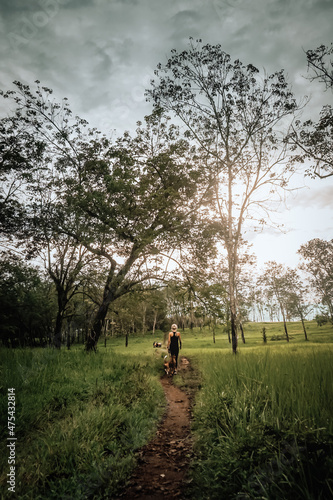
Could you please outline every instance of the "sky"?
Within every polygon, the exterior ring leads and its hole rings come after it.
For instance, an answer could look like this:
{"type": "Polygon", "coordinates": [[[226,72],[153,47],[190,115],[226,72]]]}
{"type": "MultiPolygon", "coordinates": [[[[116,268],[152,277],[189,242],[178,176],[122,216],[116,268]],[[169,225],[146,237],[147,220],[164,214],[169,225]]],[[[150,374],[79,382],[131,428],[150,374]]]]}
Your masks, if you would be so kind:
{"type": "MultiPolygon", "coordinates": [[[[311,98],[303,117],[317,118],[322,105],[332,103],[333,92],[325,92],[320,84],[308,81],[305,51],[332,42],[333,0],[100,0],[0,0],[0,89],[13,88],[12,81],[17,80],[30,85],[38,78],[43,86],[52,88],[57,101],[67,96],[72,111],[106,134],[116,131],[119,136],[126,130],[133,131],[136,123],[153,110],[144,95],[158,63],[166,62],[172,49],[183,50],[187,48],[190,37],[202,39],[204,43],[219,44],[231,57],[270,73],[284,69],[296,95],[300,100],[305,94],[311,98]]],[[[262,234],[246,234],[258,259],[259,268],[271,259],[294,268],[299,262],[297,249],[312,238],[333,239],[333,178],[312,180],[299,174],[293,179],[292,188],[303,187],[291,193],[275,218],[284,225],[285,233],[268,228],[262,234]]],[[[7,112],[0,102],[0,117],[7,112]]]]}

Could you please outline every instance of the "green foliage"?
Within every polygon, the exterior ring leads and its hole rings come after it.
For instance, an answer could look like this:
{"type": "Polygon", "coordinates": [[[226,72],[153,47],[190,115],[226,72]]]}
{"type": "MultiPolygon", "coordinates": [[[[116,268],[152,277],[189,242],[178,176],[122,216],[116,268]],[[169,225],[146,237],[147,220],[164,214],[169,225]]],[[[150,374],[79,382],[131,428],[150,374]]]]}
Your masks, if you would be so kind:
{"type": "MultiPolygon", "coordinates": [[[[178,127],[171,124],[158,111],[145,118],[145,125],[139,123],[134,138],[127,133],[113,141],[94,129],[88,129],[86,121],[72,115],[67,102],[58,103],[51,97],[52,91],[38,84],[34,89],[15,81],[16,90],[0,94],[14,104],[10,116],[0,122],[6,150],[14,140],[14,145],[19,151],[21,143],[25,144],[24,161],[15,154],[8,166],[7,183],[16,168],[28,177],[22,187],[24,206],[17,193],[13,200],[24,212],[24,217],[13,216],[11,236],[21,239],[29,256],[45,251],[50,274],[59,292],[59,311],[56,334],[58,347],[60,343],[61,321],[69,299],[75,292],[83,271],[84,262],[80,259],[84,252],[98,258],[106,268],[101,301],[96,311],[86,345],[87,350],[94,350],[101,333],[109,306],[139,284],[167,277],[159,255],[186,244],[188,250],[198,241],[207,249],[211,246],[204,234],[211,222],[203,216],[197,216],[207,189],[207,181],[193,144],[181,137],[178,127]],[[58,258],[49,266],[55,251],[58,258]],[[30,154],[33,168],[27,159],[30,154]],[[67,272],[56,272],[61,268],[67,272]],[[76,248],[79,254],[74,258],[76,248]]],[[[5,196],[0,191],[0,203],[5,196]]]]}
{"type": "Polygon", "coordinates": [[[266,343],[267,343],[267,338],[266,331],[265,327],[263,327],[262,332],[263,338],[263,342],[266,343]]]}
{"type": "MultiPolygon", "coordinates": [[[[4,362],[1,384],[1,419],[2,439],[6,439],[7,422],[6,393],[8,387],[14,387],[16,394],[17,475],[16,480],[18,499],[94,498],[110,498],[125,481],[135,463],[134,454],[148,439],[154,429],[164,407],[163,392],[156,378],[162,363],[146,355],[125,355],[104,350],[94,356],[78,350],[56,352],[52,350],[6,350],[1,353],[4,362]]],[[[1,481],[4,492],[7,478],[7,455],[1,457],[1,481]]]]}
{"type": "MultiPolygon", "coordinates": [[[[316,123],[312,118],[304,122],[296,120],[295,125],[289,135],[288,140],[292,145],[296,153],[293,158],[293,161],[299,163],[311,162],[310,167],[306,169],[306,174],[312,177],[326,178],[333,176],[333,161],[332,157],[333,135],[333,107],[329,104],[323,106],[319,114],[319,119],[316,123]]],[[[321,45],[315,49],[310,49],[306,51],[307,63],[310,70],[309,81],[317,80],[324,84],[326,90],[333,90],[333,63],[331,57],[333,53],[333,43],[329,46],[321,45]]]]}
{"type": "Polygon", "coordinates": [[[329,319],[327,315],[317,314],[315,318],[316,321],[318,326],[322,326],[326,324],[328,324],[327,323],[329,319]]]}
{"type": "Polygon", "coordinates": [[[7,255],[2,254],[0,262],[0,341],[5,345],[9,346],[40,345],[46,343],[52,327],[52,322],[55,312],[55,297],[49,283],[43,278],[38,270],[25,262],[17,256],[8,253],[7,255]]]}
{"type": "Polygon", "coordinates": [[[163,291],[159,290],[144,290],[141,286],[139,288],[120,298],[113,304],[112,309],[113,317],[115,324],[115,330],[122,335],[127,332],[145,334],[148,330],[152,330],[164,322],[166,311],[166,300],[163,291]]]}
{"type": "Polygon", "coordinates": [[[310,276],[310,281],[321,303],[325,306],[327,306],[331,322],[333,323],[333,240],[322,240],[318,238],[314,238],[301,246],[298,252],[301,255],[305,262],[302,264],[302,268],[307,271],[310,276]]]}

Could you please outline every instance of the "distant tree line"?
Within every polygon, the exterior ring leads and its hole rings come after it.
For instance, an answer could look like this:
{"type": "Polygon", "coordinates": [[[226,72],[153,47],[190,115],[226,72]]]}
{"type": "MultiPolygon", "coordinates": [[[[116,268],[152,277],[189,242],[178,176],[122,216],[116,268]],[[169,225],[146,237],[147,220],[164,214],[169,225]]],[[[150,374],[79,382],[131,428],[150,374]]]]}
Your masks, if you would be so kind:
{"type": "MultiPolygon", "coordinates": [[[[61,331],[58,331],[59,303],[56,284],[47,272],[11,252],[1,255],[0,271],[0,341],[6,347],[43,346],[70,346],[74,343],[85,344],[103,293],[103,276],[94,275],[94,281],[86,274],[81,280],[62,311],[61,331]]],[[[314,318],[314,305],[321,306],[321,312],[316,318],[319,325],[333,321],[333,241],[314,239],[301,247],[299,253],[304,258],[299,270],[291,269],[275,262],[268,262],[265,269],[260,275],[244,276],[243,281],[242,295],[238,297],[239,325],[249,321],[282,320],[285,328],[286,340],[289,341],[287,321],[298,320],[302,322],[306,340],[307,336],[305,321],[314,318]],[[305,271],[309,277],[301,276],[300,271],[305,271]]],[[[214,340],[216,326],[223,325],[231,343],[231,333],[227,287],[222,268],[220,275],[215,275],[215,283],[190,283],[171,280],[158,288],[140,287],[119,298],[108,311],[101,334],[105,342],[112,337],[122,336],[128,342],[129,337],[148,333],[160,340],[175,321],[180,329],[209,326],[214,340]]]]}

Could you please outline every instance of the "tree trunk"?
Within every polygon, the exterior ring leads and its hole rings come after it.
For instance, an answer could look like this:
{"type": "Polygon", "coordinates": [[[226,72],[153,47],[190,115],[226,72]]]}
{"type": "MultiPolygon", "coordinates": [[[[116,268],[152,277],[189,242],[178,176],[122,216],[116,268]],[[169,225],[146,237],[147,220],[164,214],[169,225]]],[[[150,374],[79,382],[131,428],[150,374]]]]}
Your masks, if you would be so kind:
{"type": "Polygon", "coordinates": [[[308,341],[307,333],[306,331],[304,319],[302,311],[299,308],[299,312],[302,324],[303,330],[305,336],[305,340],[308,341]]]}
{"type": "Polygon", "coordinates": [[[281,314],[282,314],[283,321],[285,334],[286,334],[286,339],[288,343],[289,341],[289,337],[287,329],[286,319],[285,312],[282,300],[278,291],[275,288],[275,294],[277,298],[281,314]]]}
{"type": "Polygon", "coordinates": [[[104,346],[106,349],[107,345],[107,330],[108,330],[107,326],[108,320],[106,320],[104,326],[104,346]]]}
{"type": "Polygon", "coordinates": [[[71,342],[71,335],[70,330],[70,326],[68,323],[67,330],[67,350],[70,350],[71,342]]]}
{"type": "Polygon", "coordinates": [[[233,225],[233,200],[232,185],[233,181],[231,165],[229,163],[228,172],[228,228],[227,245],[228,263],[229,285],[230,315],[232,347],[232,349],[234,354],[236,354],[238,342],[237,335],[237,313],[236,290],[236,271],[237,249],[236,243],[234,242],[233,225]]]}
{"type": "Polygon", "coordinates": [[[238,341],[237,334],[236,315],[232,310],[231,312],[231,331],[232,349],[234,354],[238,353],[237,352],[238,341]]]}
{"type": "Polygon", "coordinates": [[[306,330],[304,321],[303,316],[301,319],[304,333],[305,337],[305,340],[308,341],[307,333],[306,330]]]}
{"type": "Polygon", "coordinates": [[[288,341],[289,343],[289,337],[287,329],[286,321],[285,318],[283,318],[284,328],[286,336],[287,343],[288,341]]]}
{"type": "Polygon", "coordinates": [[[226,309],[226,329],[228,337],[228,341],[230,345],[231,343],[230,326],[230,304],[226,309]]]}
{"type": "Polygon", "coordinates": [[[68,303],[67,293],[66,292],[59,282],[56,282],[54,279],[56,285],[57,293],[58,310],[57,312],[56,323],[54,333],[54,345],[57,349],[61,349],[61,336],[64,314],[65,316],[65,310],[68,303]]]}
{"type": "Polygon", "coordinates": [[[263,341],[265,345],[267,342],[266,328],[264,327],[263,327],[262,331],[263,337],[263,341]]]}
{"type": "Polygon", "coordinates": [[[107,313],[110,305],[114,300],[128,291],[123,289],[122,292],[119,292],[122,286],[124,278],[139,255],[138,249],[134,244],[130,255],[123,266],[115,276],[116,262],[111,258],[111,264],[104,288],[103,299],[94,319],[92,328],[90,334],[87,339],[86,346],[87,351],[96,350],[97,343],[101,334],[107,313]]]}
{"type": "Polygon", "coordinates": [[[328,299],[327,298],[327,304],[329,309],[330,319],[331,317],[331,322],[333,325],[333,306],[332,302],[328,299]]]}
{"type": "Polygon", "coordinates": [[[286,339],[288,343],[289,341],[289,337],[288,333],[287,328],[286,320],[283,308],[281,305],[281,312],[283,317],[284,331],[285,329],[286,339]]]}
{"type": "Polygon", "coordinates": [[[241,332],[241,335],[242,341],[245,345],[245,339],[243,327],[242,323],[240,322],[239,324],[241,332]]]}
{"type": "Polygon", "coordinates": [[[264,314],[262,306],[258,306],[259,315],[261,322],[264,322],[264,314]]]}
{"type": "Polygon", "coordinates": [[[193,309],[192,294],[190,289],[189,301],[190,303],[190,329],[193,330],[194,324],[194,320],[193,309]]]}
{"type": "Polygon", "coordinates": [[[156,324],[157,320],[157,312],[155,309],[154,314],[153,329],[153,335],[155,335],[156,324]]]}
{"type": "Polygon", "coordinates": [[[96,351],[96,346],[102,332],[103,327],[108,310],[109,305],[111,301],[104,300],[100,306],[95,317],[93,325],[90,333],[87,338],[86,345],[86,351],[92,351],[90,350],[96,351]]]}
{"type": "Polygon", "coordinates": [[[235,284],[235,275],[234,256],[229,254],[233,251],[228,252],[229,256],[229,284],[230,306],[230,317],[231,333],[232,349],[234,354],[238,353],[237,352],[238,341],[237,334],[237,317],[236,298],[235,293],[236,295],[235,284]]]}
{"type": "Polygon", "coordinates": [[[147,307],[148,306],[144,305],[142,311],[143,311],[142,314],[142,334],[144,335],[146,332],[146,317],[147,307]]]}
{"type": "Polygon", "coordinates": [[[63,319],[62,312],[61,313],[58,309],[56,320],[55,331],[54,329],[53,343],[55,348],[60,349],[61,347],[61,335],[63,319]]]}

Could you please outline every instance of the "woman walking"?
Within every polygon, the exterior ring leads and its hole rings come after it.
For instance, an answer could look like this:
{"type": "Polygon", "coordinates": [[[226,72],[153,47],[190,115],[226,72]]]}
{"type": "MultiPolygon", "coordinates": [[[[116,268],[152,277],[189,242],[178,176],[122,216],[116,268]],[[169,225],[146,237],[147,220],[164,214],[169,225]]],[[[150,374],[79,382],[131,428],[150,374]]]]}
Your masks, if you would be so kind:
{"type": "Polygon", "coordinates": [[[177,331],[177,326],[178,325],[174,324],[171,327],[171,331],[169,332],[168,343],[168,350],[173,357],[173,354],[176,358],[176,368],[175,373],[177,373],[178,359],[179,349],[181,349],[182,345],[180,332],[177,331]]]}

